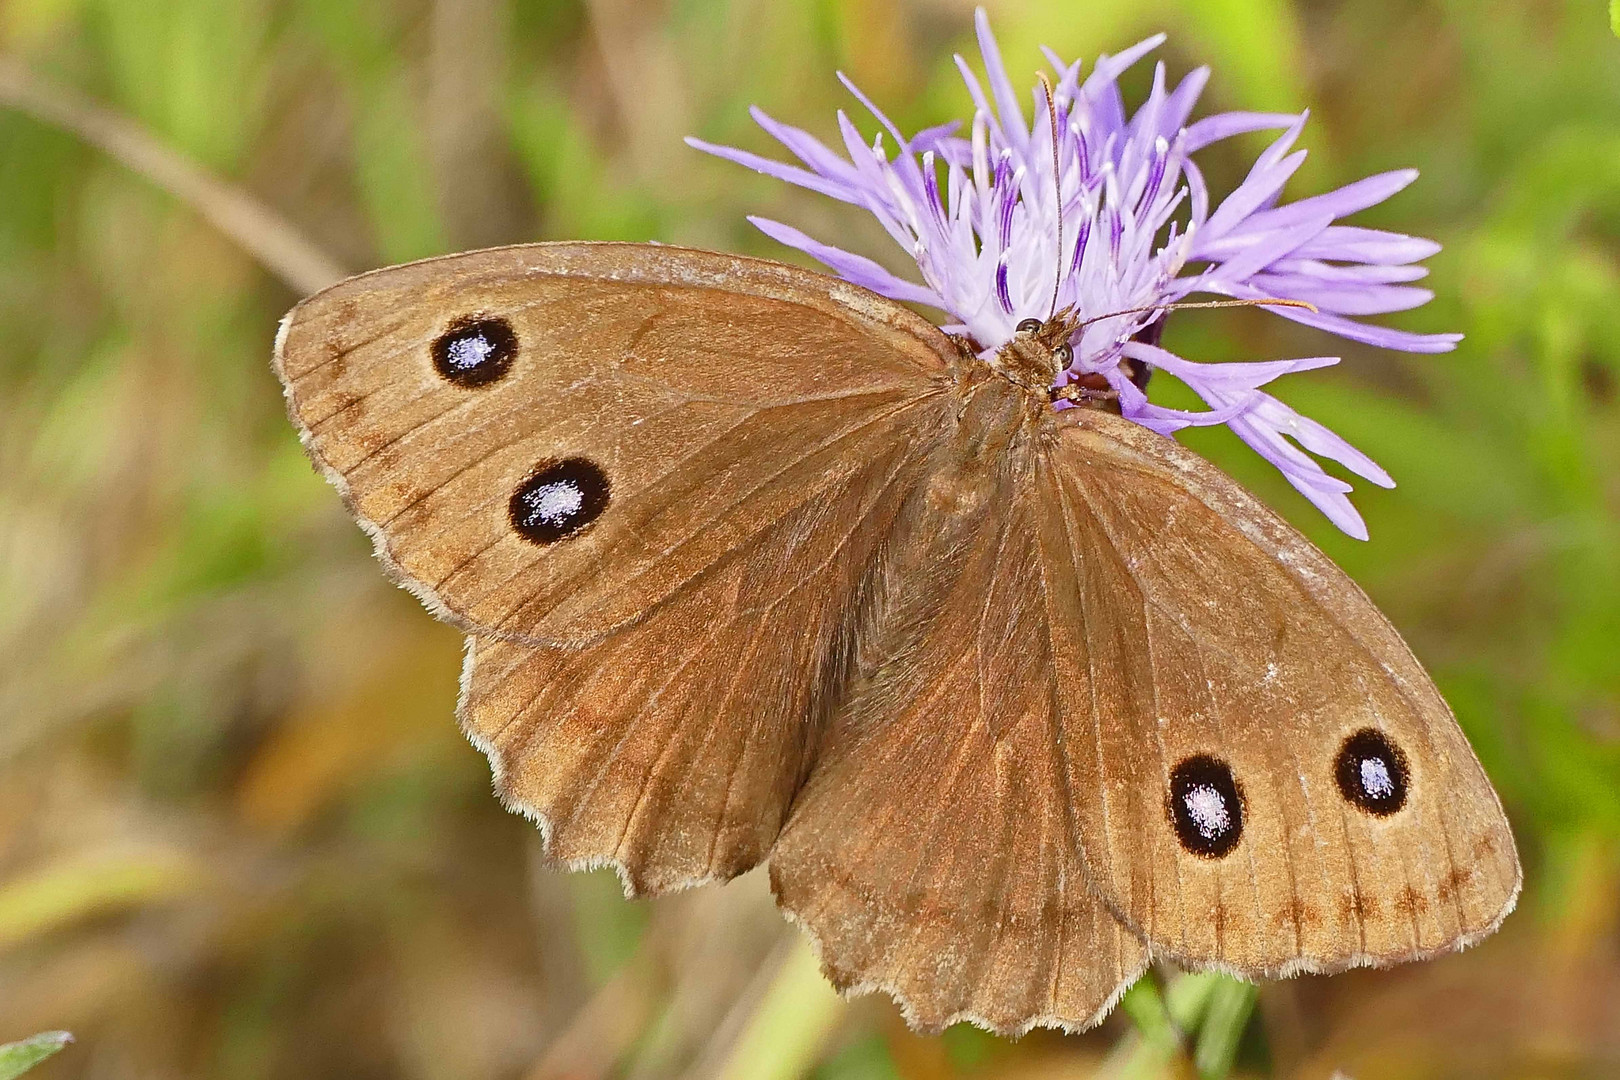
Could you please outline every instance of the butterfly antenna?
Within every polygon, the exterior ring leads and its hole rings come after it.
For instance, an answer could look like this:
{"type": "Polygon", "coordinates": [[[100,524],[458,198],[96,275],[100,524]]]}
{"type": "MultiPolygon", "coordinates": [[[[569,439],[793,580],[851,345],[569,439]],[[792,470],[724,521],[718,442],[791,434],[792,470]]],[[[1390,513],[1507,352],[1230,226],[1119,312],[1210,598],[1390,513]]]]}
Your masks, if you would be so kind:
{"type": "Polygon", "coordinates": [[[1115,311],[1090,317],[1079,322],[1077,328],[1119,316],[1141,312],[1262,306],[1301,308],[1316,314],[1319,309],[1311,303],[1299,300],[1276,298],[1196,302],[1185,302],[1151,305],[1115,311]]]}
{"type": "Polygon", "coordinates": [[[1050,121],[1051,147],[1055,200],[1057,246],[1054,273],[1054,289],[1047,319],[1054,317],[1059,296],[1064,256],[1064,243],[1062,209],[1061,167],[1058,147],[1059,139],[1059,123],[1056,113],[1053,89],[1045,73],[1040,71],[1038,78],[1045,95],[1050,121]]]}

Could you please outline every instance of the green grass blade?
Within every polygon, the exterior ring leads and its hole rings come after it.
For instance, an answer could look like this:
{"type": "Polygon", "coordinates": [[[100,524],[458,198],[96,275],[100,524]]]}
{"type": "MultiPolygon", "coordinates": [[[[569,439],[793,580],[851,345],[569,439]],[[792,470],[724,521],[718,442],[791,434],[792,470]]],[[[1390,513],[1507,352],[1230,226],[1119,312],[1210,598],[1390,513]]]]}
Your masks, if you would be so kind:
{"type": "Polygon", "coordinates": [[[1180,1035],[1154,978],[1150,975],[1138,980],[1126,993],[1120,1002],[1120,1007],[1132,1021],[1145,1043],[1172,1053],[1179,1045],[1180,1035]]]}
{"type": "Polygon", "coordinates": [[[1194,1060],[1201,1080],[1224,1080],[1230,1071],[1255,1003],[1256,989],[1254,985],[1223,976],[1212,986],[1205,1010],[1205,1017],[1197,1039],[1194,1060]]]}
{"type": "Polygon", "coordinates": [[[827,1040],[847,1010],[847,1002],[834,990],[821,973],[819,963],[804,936],[795,934],[789,951],[749,1017],[719,1074],[722,1080],[795,1080],[806,1075],[826,1049],[827,1040]]]}
{"type": "Polygon", "coordinates": [[[52,1031],[38,1034],[24,1040],[0,1045],[0,1080],[11,1080],[27,1072],[41,1062],[57,1053],[74,1039],[67,1031],[52,1031]]]}

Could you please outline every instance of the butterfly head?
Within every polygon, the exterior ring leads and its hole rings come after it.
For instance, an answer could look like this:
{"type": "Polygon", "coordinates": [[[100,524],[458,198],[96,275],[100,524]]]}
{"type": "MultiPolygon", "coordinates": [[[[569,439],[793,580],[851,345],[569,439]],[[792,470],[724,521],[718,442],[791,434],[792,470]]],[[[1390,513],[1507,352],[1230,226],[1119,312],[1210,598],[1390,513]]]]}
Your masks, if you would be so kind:
{"type": "Polygon", "coordinates": [[[1068,368],[1073,360],[1072,340],[1079,323],[1072,308],[1064,308],[1045,319],[1027,318],[1020,322],[1013,337],[998,349],[990,364],[1008,380],[1033,393],[1046,394],[1062,371],[1068,368]]]}

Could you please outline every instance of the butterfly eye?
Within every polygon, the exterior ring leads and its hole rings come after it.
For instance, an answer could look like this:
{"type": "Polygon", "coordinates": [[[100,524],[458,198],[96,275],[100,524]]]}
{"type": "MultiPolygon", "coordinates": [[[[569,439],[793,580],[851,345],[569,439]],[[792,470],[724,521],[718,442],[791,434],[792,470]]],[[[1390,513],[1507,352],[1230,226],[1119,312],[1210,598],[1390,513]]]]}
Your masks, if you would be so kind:
{"type": "Polygon", "coordinates": [[[1016,329],[1017,333],[1034,333],[1039,331],[1043,324],[1040,319],[1028,318],[1018,322],[1016,329]]]}
{"type": "Polygon", "coordinates": [[[1054,357],[1058,362],[1060,370],[1068,368],[1073,360],[1073,353],[1072,348],[1068,343],[1064,343],[1057,346],[1053,351],[1054,357]]]}
{"type": "Polygon", "coordinates": [[[565,538],[586,527],[604,511],[609,501],[610,485],[604,471],[588,459],[576,457],[557,461],[542,462],[514,492],[509,503],[509,516],[513,529],[534,544],[549,544],[565,538]]]}
{"type": "Polygon", "coordinates": [[[1172,771],[1168,807],[1173,827],[1182,846],[1191,854],[1211,859],[1223,857],[1236,846],[1242,835],[1243,802],[1241,793],[1228,764],[1204,754],[1182,760],[1172,771]]]}
{"type": "Polygon", "coordinates": [[[1337,782],[1343,798],[1365,811],[1379,817],[1389,816],[1400,810],[1406,799],[1409,777],[1408,765],[1404,754],[1379,730],[1367,728],[1356,732],[1346,739],[1338,755],[1335,772],[1337,782]]]}
{"type": "Polygon", "coordinates": [[[518,350],[518,339],[510,323],[502,318],[484,318],[464,317],[451,324],[448,330],[434,341],[431,350],[435,368],[439,375],[455,385],[467,388],[481,387],[498,381],[506,374],[518,350]]]}

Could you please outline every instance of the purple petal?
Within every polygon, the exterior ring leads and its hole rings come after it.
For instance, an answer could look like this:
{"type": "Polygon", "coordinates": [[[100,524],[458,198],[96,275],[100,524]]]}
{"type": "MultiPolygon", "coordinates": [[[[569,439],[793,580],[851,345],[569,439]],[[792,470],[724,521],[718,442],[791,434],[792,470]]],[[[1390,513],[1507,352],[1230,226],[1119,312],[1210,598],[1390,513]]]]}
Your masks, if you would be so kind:
{"type": "Polygon", "coordinates": [[[1083,66],[1082,61],[1077,60],[1072,63],[1066,63],[1052,50],[1043,44],[1039,49],[1052,68],[1059,76],[1054,90],[1058,97],[1067,97],[1072,98],[1077,88],[1078,75],[1083,66]]]}
{"type": "Polygon", "coordinates": [[[1169,154],[1169,146],[1166,140],[1161,136],[1156,139],[1148,175],[1144,188],[1136,203],[1137,211],[1153,206],[1157,200],[1161,186],[1165,177],[1169,154]]]}
{"type": "Polygon", "coordinates": [[[1367,541],[1368,534],[1364,521],[1345,495],[1351,487],[1327,474],[1318,464],[1290,445],[1279,436],[1245,416],[1234,419],[1229,426],[1239,437],[1279,469],[1287,480],[1342,531],[1356,539],[1367,541]]]}
{"type": "Polygon", "coordinates": [[[930,212],[931,221],[936,231],[943,235],[948,231],[948,224],[945,218],[945,208],[938,184],[938,173],[933,153],[929,152],[923,155],[922,177],[925,201],[930,212]]]}
{"type": "Polygon", "coordinates": [[[748,220],[772,239],[806,253],[837,272],[844,279],[897,301],[919,303],[942,309],[944,305],[940,297],[931,289],[903,280],[870,259],[817,241],[793,227],[763,217],[749,216],[748,220]]]}
{"type": "Polygon", "coordinates": [[[1269,395],[1265,395],[1263,401],[1254,409],[1257,419],[1262,418],[1282,434],[1289,436],[1310,452],[1336,461],[1363,478],[1384,488],[1393,488],[1395,483],[1388,473],[1355,447],[1320,423],[1304,416],[1269,395]]]}
{"type": "Polygon", "coordinates": [[[1261,291],[1275,296],[1306,301],[1329,313],[1352,316],[1360,316],[1389,313],[1419,307],[1434,297],[1429,289],[1407,286],[1329,282],[1310,275],[1298,274],[1254,273],[1249,281],[1261,291]]]}
{"type": "Polygon", "coordinates": [[[966,140],[957,138],[947,138],[936,141],[931,148],[948,164],[959,169],[970,170],[972,166],[972,152],[971,143],[966,140]]]}
{"type": "Polygon", "coordinates": [[[1072,274],[1081,266],[1089,241],[1094,219],[1087,215],[1081,221],[1079,231],[1074,244],[1074,253],[1067,273],[1072,274]]]}
{"type": "Polygon", "coordinates": [[[1287,206],[1254,214],[1241,228],[1245,230],[1266,230],[1287,226],[1326,213],[1336,220],[1383,202],[1416,180],[1417,170],[1409,169],[1388,172],[1365,178],[1327,193],[1293,202],[1287,206]]]}
{"type": "Polygon", "coordinates": [[[684,141],[690,146],[704,152],[741,165],[763,174],[828,196],[844,202],[859,203],[859,199],[846,183],[826,179],[808,171],[741,150],[710,143],[688,135],[684,141]]]}
{"type": "Polygon", "coordinates": [[[1299,133],[1300,125],[1296,124],[1261,155],[1245,180],[1218,207],[1206,223],[1205,241],[1226,235],[1280,193],[1287,181],[1305,160],[1305,150],[1289,154],[1288,150],[1299,133]]]}
{"type": "Polygon", "coordinates": [[[1254,389],[1286,374],[1329,367],[1341,362],[1339,357],[1314,357],[1275,361],[1233,362],[1208,363],[1189,361],[1160,347],[1133,341],[1123,345],[1123,355],[1150,364],[1178,378],[1196,391],[1226,392],[1254,389]]]}
{"type": "Polygon", "coordinates": [[[1163,436],[1170,437],[1176,432],[1184,429],[1190,425],[1173,418],[1167,418],[1156,415],[1150,411],[1141,412],[1123,412],[1126,418],[1163,436]]]}
{"type": "MultiPolygon", "coordinates": [[[[1252,244],[1207,273],[1206,277],[1211,280],[1239,283],[1245,282],[1278,260],[1292,254],[1327,228],[1334,219],[1330,216],[1323,216],[1291,227],[1284,227],[1267,234],[1254,236],[1252,244]]],[[[1271,295],[1283,298],[1302,299],[1291,292],[1272,291],[1271,295]]]]}
{"type": "Polygon", "coordinates": [[[1439,353],[1452,351],[1464,336],[1458,333],[1422,334],[1362,323],[1326,312],[1313,312],[1296,308],[1271,308],[1275,313],[1285,318],[1372,346],[1416,353],[1439,353]]]}
{"type": "Polygon", "coordinates": [[[954,120],[921,130],[905,144],[916,153],[933,149],[948,160],[947,147],[966,143],[954,135],[962,128],[962,121],[954,120]]]}
{"type": "Polygon", "coordinates": [[[1211,76],[1211,69],[1205,65],[1188,72],[1170,95],[1160,120],[1160,134],[1172,139],[1185,127],[1192,110],[1211,76]]]}
{"type": "MultiPolygon", "coordinates": [[[[1159,133],[1159,119],[1162,114],[1167,94],[1165,87],[1165,66],[1162,61],[1155,64],[1154,79],[1147,99],[1127,124],[1127,150],[1145,146],[1152,146],[1159,133]]],[[[1139,164],[1128,151],[1122,163],[1122,168],[1134,172],[1139,164]]]]}
{"type": "Polygon", "coordinates": [[[812,170],[822,176],[853,180],[857,174],[850,162],[838,156],[821,141],[803,130],[775,119],[758,107],[752,107],[749,114],[755,122],[812,170]]]}
{"type": "Polygon", "coordinates": [[[1334,226],[1297,253],[1299,257],[1360,262],[1387,265],[1410,263],[1426,259],[1441,250],[1441,245],[1430,240],[1392,232],[1348,226],[1334,226]]]}
{"type": "MultiPolygon", "coordinates": [[[[1313,312],[1302,308],[1266,307],[1278,315],[1352,340],[1379,347],[1418,353],[1438,353],[1452,351],[1464,335],[1458,334],[1421,334],[1361,323],[1327,312],[1313,312]]],[[[1198,285],[1211,291],[1241,299],[1263,299],[1272,294],[1249,285],[1233,286],[1228,283],[1199,280],[1198,285]]]]}
{"type": "Polygon", "coordinates": [[[1149,401],[1145,393],[1119,371],[1117,366],[1106,373],[1110,386],[1118,393],[1122,416],[1167,435],[1191,426],[1216,426],[1227,423],[1244,413],[1250,407],[1246,396],[1209,410],[1183,410],[1160,406],[1149,401]]]}
{"type": "Polygon", "coordinates": [[[995,117],[995,113],[984,93],[982,87],[965,58],[959,54],[954,54],[953,59],[975,106],[975,114],[986,118],[987,122],[999,132],[999,124],[995,117]]]}
{"type": "Polygon", "coordinates": [[[879,168],[879,154],[867,146],[864,139],[858,128],[843,110],[839,110],[836,114],[837,123],[845,144],[845,150],[861,179],[861,186],[875,187],[879,168]]]}
{"type": "Polygon", "coordinates": [[[1182,164],[1183,174],[1186,178],[1188,187],[1191,193],[1190,228],[1195,232],[1200,231],[1203,224],[1207,222],[1209,210],[1209,200],[1208,189],[1200,169],[1189,159],[1183,159],[1182,164]]]}
{"type": "Polygon", "coordinates": [[[1216,142],[1241,134],[1257,131],[1287,128],[1301,120],[1298,114],[1246,112],[1228,112],[1205,118],[1195,122],[1187,128],[1187,151],[1191,154],[1216,142]]]}
{"type": "Polygon", "coordinates": [[[1369,284],[1388,284],[1414,281],[1426,277],[1429,272],[1426,267],[1407,265],[1342,265],[1324,262],[1318,259],[1305,259],[1291,257],[1274,262],[1269,269],[1274,273],[1300,274],[1322,282],[1369,284]]]}
{"type": "Polygon", "coordinates": [[[1227,424],[1247,411],[1250,406],[1246,399],[1205,410],[1180,410],[1145,402],[1130,412],[1129,418],[1140,421],[1141,417],[1149,417],[1162,422],[1173,422],[1178,424],[1178,429],[1190,426],[1216,426],[1227,424]]]}
{"type": "Polygon", "coordinates": [[[901,149],[907,148],[910,144],[900,131],[884,113],[840,70],[834,74],[848,92],[858,100],[867,110],[891,135],[901,149]]]}
{"type": "MultiPolygon", "coordinates": [[[[1350,484],[1326,473],[1322,466],[1285,438],[1271,426],[1261,421],[1251,412],[1230,425],[1236,433],[1275,465],[1298,487],[1301,480],[1310,487],[1323,491],[1346,494],[1354,489],[1350,484]]],[[[1268,396],[1256,391],[1256,400],[1268,396]]]]}
{"type": "Polygon", "coordinates": [[[1167,39],[1167,35],[1161,32],[1139,42],[1122,52],[1112,56],[1105,54],[1100,57],[1094,68],[1092,78],[1111,83],[1148,53],[1155,49],[1167,39]]]}
{"type": "Polygon", "coordinates": [[[1008,77],[995,39],[991,31],[987,14],[981,6],[975,13],[975,29],[978,43],[985,65],[987,78],[995,99],[1003,134],[1009,136],[1008,142],[1021,150],[1028,142],[1029,134],[1017,97],[1008,77]]]}
{"type": "Polygon", "coordinates": [[[1099,139],[1121,132],[1125,124],[1123,101],[1116,82],[1118,76],[1166,39],[1162,33],[1145,40],[1115,56],[1102,55],[1077,94],[1091,106],[1092,119],[1096,124],[1099,139]]]}

